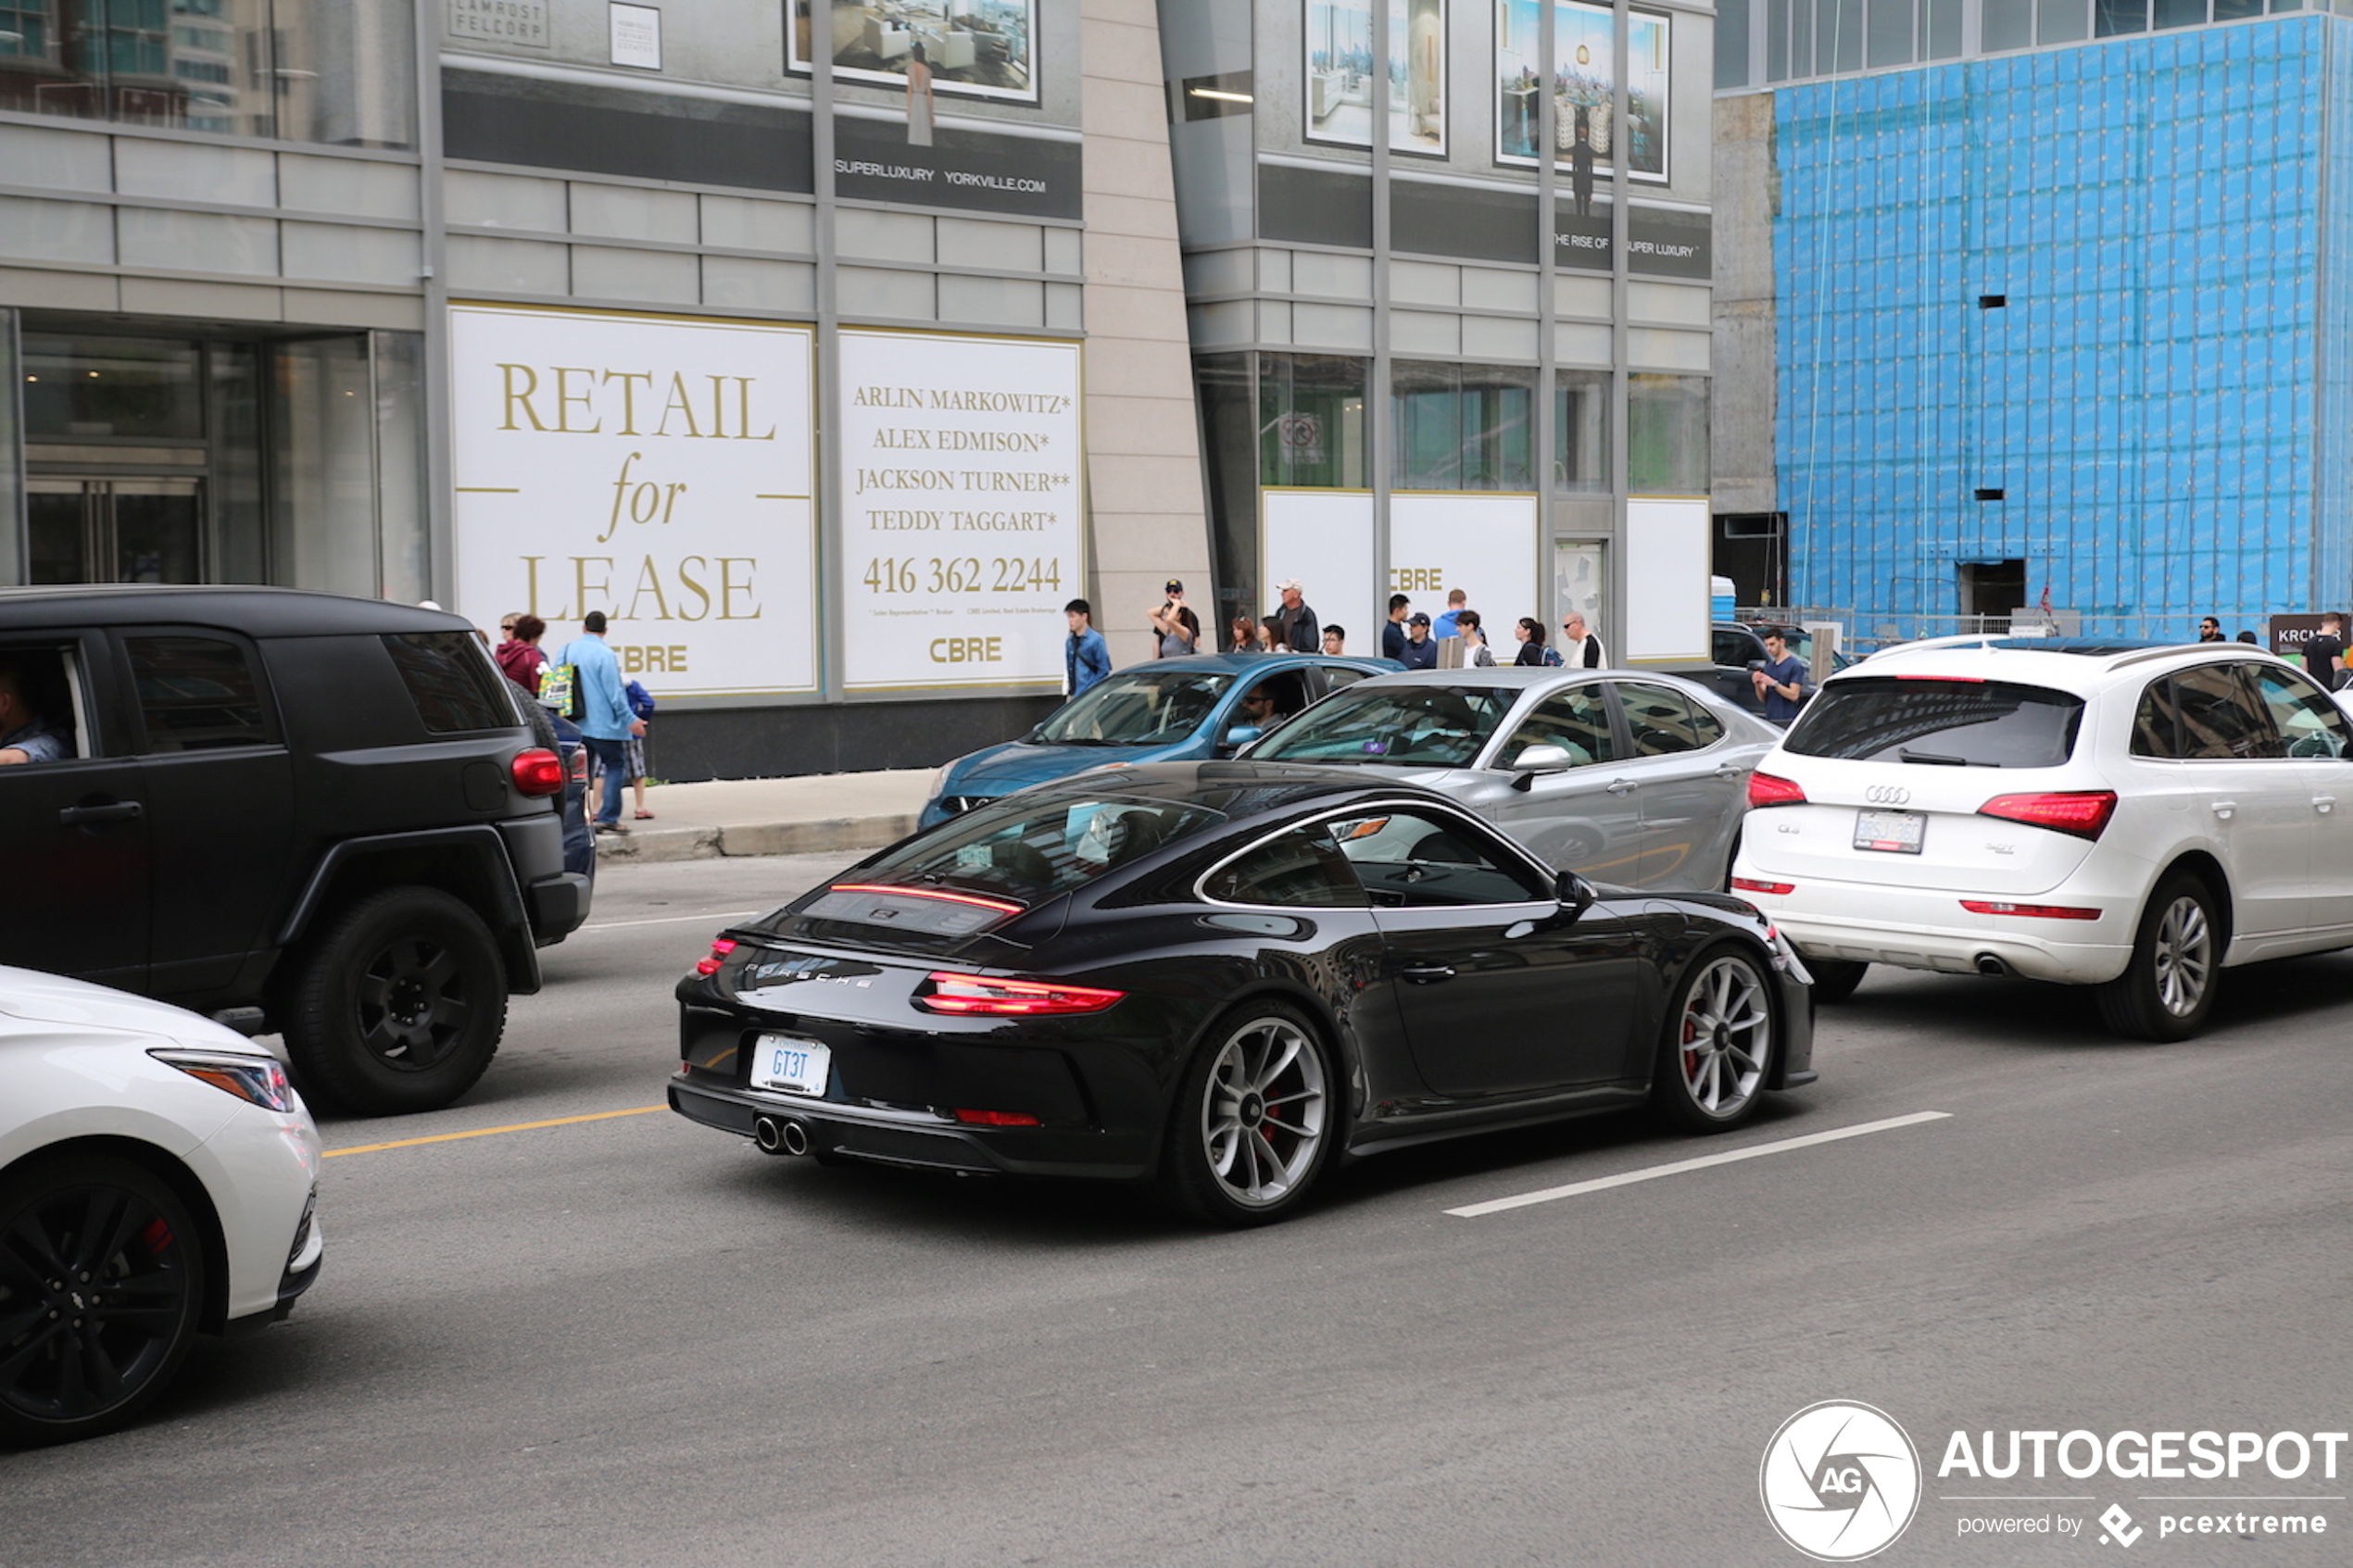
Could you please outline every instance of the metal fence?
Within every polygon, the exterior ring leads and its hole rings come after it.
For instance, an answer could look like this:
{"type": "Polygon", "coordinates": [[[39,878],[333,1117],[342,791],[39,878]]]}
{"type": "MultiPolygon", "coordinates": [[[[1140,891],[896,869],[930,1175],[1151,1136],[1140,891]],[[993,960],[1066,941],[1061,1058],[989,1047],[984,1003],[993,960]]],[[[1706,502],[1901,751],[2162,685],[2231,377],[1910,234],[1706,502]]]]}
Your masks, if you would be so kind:
{"type": "MultiPolygon", "coordinates": [[[[1742,621],[1788,623],[1832,622],[1842,626],[1839,646],[1846,654],[1858,655],[1902,643],[1953,635],[2009,634],[2088,636],[2155,643],[2196,641],[2201,616],[2099,615],[2067,609],[2039,610],[2026,608],[2008,615],[1897,614],[1846,607],[1767,606],[1738,608],[1734,613],[1742,621]]],[[[2210,611],[2220,621],[2224,638],[2235,639],[2242,629],[2253,633],[2260,646],[2271,646],[2268,621],[2271,615],[2303,612],[2275,611],[2252,612],[2210,611]]]]}

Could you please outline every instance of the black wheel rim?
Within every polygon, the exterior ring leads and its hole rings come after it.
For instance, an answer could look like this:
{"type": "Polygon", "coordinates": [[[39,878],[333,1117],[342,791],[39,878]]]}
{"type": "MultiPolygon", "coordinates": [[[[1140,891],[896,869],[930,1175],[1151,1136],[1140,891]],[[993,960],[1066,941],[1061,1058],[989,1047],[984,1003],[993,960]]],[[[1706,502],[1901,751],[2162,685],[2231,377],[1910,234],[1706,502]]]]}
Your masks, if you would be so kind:
{"type": "Polygon", "coordinates": [[[472,1012],[469,986],[455,947],[428,936],[406,935],[385,946],[363,970],[357,989],[357,1022],[361,1043],[371,1057],[387,1067],[405,1072],[422,1072],[436,1066],[452,1052],[472,1012]]]}
{"type": "Polygon", "coordinates": [[[12,1410],[39,1422],[68,1423],[96,1416],[135,1396],[168,1361],[191,1309],[187,1247],[192,1244],[153,1203],[132,1190],[102,1185],[81,1185],[48,1193],[9,1220],[0,1237],[0,1399],[12,1410]]]}

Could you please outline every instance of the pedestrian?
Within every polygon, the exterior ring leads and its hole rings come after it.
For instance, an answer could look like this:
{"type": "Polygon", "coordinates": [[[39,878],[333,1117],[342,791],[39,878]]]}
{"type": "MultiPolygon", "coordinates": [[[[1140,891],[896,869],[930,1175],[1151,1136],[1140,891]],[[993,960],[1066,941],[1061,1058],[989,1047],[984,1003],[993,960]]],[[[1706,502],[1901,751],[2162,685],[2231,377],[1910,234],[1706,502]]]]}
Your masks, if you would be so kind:
{"type": "Polygon", "coordinates": [[[2200,643],[2219,643],[2226,640],[2221,630],[2218,619],[2210,615],[2200,619],[2196,641],[2200,643]]]}
{"type": "Polygon", "coordinates": [[[1516,666],[1544,666],[1557,657],[1546,646],[1544,631],[1540,621],[1531,617],[1520,617],[1516,624],[1515,632],[1520,645],[1513,663],[1516,666]]]}
{"type": "Polygon", "coordinates": [[[1164,604],[1149,613],[1156,634],[1156,658],[1182,657],[1199,651],[1201,628],[1198,617],[1184,602],[1184,586],[1180,580],[1171,578],[1166,584],[1164,604]]]}
{"type": "Polygon", "coordinates": [[[1456,634],[1462,638],[1464,645],[1463,664],[1469,667],[1492,667],[1495,663],[1493,653],[1483,630],[1481,620],[1477,611],[1465,608],[1456,615],[1456,634]]]}
{"type": "Polygon", "coordinates": [[[1381,651],[1383,657],[1403,662],[1410,605],[1408,596],[1400,593],[1390,595],[1388,602],[1387,621],[1381,635],[1381,651]]]}
{"type": "Polygon", "coordinates": [[[1785,725],[1797,716],[1804,698],[1805,664],[1788,652],[1785,633],[1780,628],[1767,628],[1761,635],[1768,658],[1752,668],[1752,682],[1767,721],[1785,725]]]}
{"type": "Polygon", "coordinates": [[[1446,610],[1434,621],[1432,637],[1441,641],[1459,634],[1459,618],[1464,612],[1467,603],[1466,591],[1457,588],[1448,592],[1446,610]]]}
{"type": "Polygon", "coordinates": [[[654,815],[647,806],[648,770],[646,763],[645,739],[656,707],[656,701],[640,683],[633,679],[626,682],[624,688],[634,714],[639,721],[638,729],[626,742],[627,781],[634,793],[634,820],[653,821],[654,815]]]}
{"type": "Polygon", "coordinates": [[[1065,665],[1069,696],[1076,698],[1110,673],[1111,664],[1104,638],[1091,625],[1091,607],[1085,598],[1074,598],[1064,607],[1069,634],[1065,647],[1065,665]]]}
{"type": "Polygon", "coordinates": [[[592,824],[597,832],[626,833],[619,821],[622,793],[628,768],[625,741],[645,734],[645,723],[633,713],[616,657],[604,640],[608,618],[600,611],[589,611],[583,620],[583,633],[557,654],[554,663],[573,669],[573,683],[581,715],[576,721],[592,758],[604,773],[600,803],[592,824]]]}
{"type": "Polygon", "coordinates": [[[1431,635],[1432,620],[1425,613],[1416,612],[1411,616],[1407,624],[1407,638],[1401,661],[1409,669],[1436,669],[1440,646],[1431,635]]]}
{"type": "Polygon", "coordinates": [[[524,613],[501,625],[508,637],[494,652],[500,670],[535,700],[539,694],[540,672],[547,659],[538,644],[547,629],[544,621],[536,616],[524,613]]]}
{"type": "Polygon", "coordinates": [[[1606,666],[1606,654],[1600,638],[1589,631],[1587,622],[1581,612],[1571,610],[1563,623],[1564,638],[1561,650],[1565,663],[1572,667],[1597,669],[1606,666]]]}
{"type": "Polygon", "coordinates": [[[1335,623],[1322,627],[1322,651],[1327,655],[1340,656],[1345,654],[1345,627],[1335,623]]]}
{"type": "Polygon", "coordinates": [[[1235,616],[1229,625],[1230,651],[1237,653],[1254,653],[1262,651],[1260,626],[1246,615],[1235,616]]]}
{"type": "Polygon", "coordinates": [[[2235,641],[2242,644],[2255,646],[2259,644],[2259,640],[2255,633],[2251,630],[2242,630],[2236,635],[2235,641]]]}
{"type": "Polygon", "coordinates": [[[2343,634],[2343,623],[2340,616],[2331,613],[2323,616],[2320,631],[2306,643],[2303,655],[2304,668],[2328,690],[2335,692],[2343,684],[2347,666],[2347,646],[2343,634]]]}
{"type": "Polygon", "coordinates": [[[1268,616],[1277,631],[1272,645],[1275,651],[1315,652],[1320,645],[1320,631],[1315,614],[1303,601],[1303,584],[1295,577],[1279,583],[1280,608],[1268,616]]]}

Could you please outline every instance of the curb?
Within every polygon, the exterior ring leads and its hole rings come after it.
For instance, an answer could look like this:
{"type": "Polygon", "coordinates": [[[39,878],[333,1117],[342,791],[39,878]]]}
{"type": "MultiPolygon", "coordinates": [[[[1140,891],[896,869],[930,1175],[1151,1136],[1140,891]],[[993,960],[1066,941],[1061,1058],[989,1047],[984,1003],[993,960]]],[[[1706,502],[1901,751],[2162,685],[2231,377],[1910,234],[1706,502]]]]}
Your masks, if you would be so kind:
{"type": "Polygon", "coordinates": [[[716,826],[699,825],[635,830],[625,834],[601,834],[597,840],[599,861],[619,863],[658,863],[727,857],[764,856],[874,849],[892,844],[915,831],[915,813],[716,826]]]}

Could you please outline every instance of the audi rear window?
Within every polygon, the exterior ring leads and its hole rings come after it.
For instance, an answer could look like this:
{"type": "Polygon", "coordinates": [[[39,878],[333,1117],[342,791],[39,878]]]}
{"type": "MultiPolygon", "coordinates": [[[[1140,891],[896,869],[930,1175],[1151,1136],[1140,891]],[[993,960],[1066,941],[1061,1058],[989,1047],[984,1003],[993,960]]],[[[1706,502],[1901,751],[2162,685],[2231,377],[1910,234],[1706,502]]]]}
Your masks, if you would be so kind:
{"type": "Polygon", "coordinates": [[[1832,759],[1930,765],[2006,768],[2046,768],[2061,765],[2071,756],[2084,708],[2081,698],[2061,691],[1993,680],[1890,677],[1843,680],[1826,684],[1793,727],[1784,746],[1794,754],[1832,759]]]}

